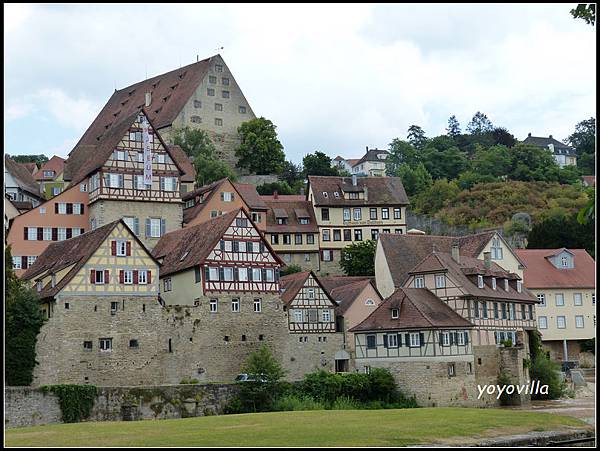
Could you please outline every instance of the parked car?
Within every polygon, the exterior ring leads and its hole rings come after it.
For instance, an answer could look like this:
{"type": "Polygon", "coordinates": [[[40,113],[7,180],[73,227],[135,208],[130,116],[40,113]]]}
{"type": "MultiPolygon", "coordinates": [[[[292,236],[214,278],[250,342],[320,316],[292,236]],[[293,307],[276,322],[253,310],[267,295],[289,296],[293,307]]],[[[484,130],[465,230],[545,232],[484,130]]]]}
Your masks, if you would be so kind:
{"type": "Polygon", "coordinates": [[[267,382],[266,377],[263,375],[251,375],[244,373],[238,375],[235,379],[236,382],[254,382],[258,381],[263,382],[267,382]]]}

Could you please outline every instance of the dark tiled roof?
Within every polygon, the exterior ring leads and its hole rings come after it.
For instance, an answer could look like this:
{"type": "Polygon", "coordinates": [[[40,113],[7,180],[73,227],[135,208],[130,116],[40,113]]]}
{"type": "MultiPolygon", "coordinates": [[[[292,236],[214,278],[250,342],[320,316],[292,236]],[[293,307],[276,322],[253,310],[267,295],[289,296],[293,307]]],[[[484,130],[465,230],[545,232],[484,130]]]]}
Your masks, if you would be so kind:
{"type": "Polygon", "coordinates": [[[255,186],[251,184],[233,183],[234,186],[248,207],[253,210],[267,210],[268,208],[264,201],[258,193],[255,186]]]}
{"type": "Polygon", "coordinates": [[[548,149],[548,145],[552,144],[554,145],[555,153],[557,153],[556,150],[559,149],[566,152],[567,155],[575,155],[575,149],[551,137],[539,137],[529,136],[522,142],[525,144],[531,144],[548,149]]]}
{"type": "Polygon", "coordinates": [[[35,175],[38,169],[36,163],[34,162],[30,162],[26,163],[18,163],[24,166],[32,175],[35,175]]]}
{"type": "Polygon", "coordinates": [[[179,145],[169,145],[168,150],[176,165],[180,167],[184,172],[181,177],[181,181],[187,183],[191,182],[195,182],[196,172],[192,161],[179,145]]]}
{"type": "Polygon", "coordinates": [[[49,161],[42,165],[38,171],[35,174],[34,178],[37,180],[51,180],[57,177],[63,172],[65,164],[65,160],[61,157],[54,155],[49,161]],[[54,171],[54,175],[51,177],[44,177],[44,171],[54,171]]]}
{"type": "Polygon", "coordinates": [[[145,105],[145,94],[150,91],[152,99],[150,106],[146,108],[149,119],[157,129],[170,126],[189,100],[196,89],[205,77],[210,66],[211,60],[215,57],[211,57],[206,59],[134,84],[114,92],[106,104],[84,134],[77,145],[88,144],[95,144],[96,138],[106,132],[105,126],[118,120],[136,113],[145,105]]]}
{"type": "Polygon", "coordinates": [[[318,176],[308,176],[309,184],[314,194],[314,206],[336,206],[340,207],[347,206],[395,205],[408,205],[409,201],[401,181],[400,177],[356,177],[357,183],[356,187],[352,183],[352,177],[318,176]],[[350,192],[363,191],[367,187],[367,199],[353,200],[345,199],[342,192],[350,192]],[[335,197],[334,192],[339,192],[339,197],[335,197]],[[327,197],[323,196],[323,192],[327,192],[327,197]]]}
{"type": "Polygon", "coordinates": [[[305,195],[284,195],[278,194],[277,196],[273,195],[260,195],[260,197],[263,201],[267,202],[268,201],[278,201],[282,202],[297,201],[305,201],[307,196],[305,195]]]}
{"type": "Polygon", "coordinates": [[[304,285],[306,281],[311,273],[309,270],[305,272],[300,272],[280,277],[280,286],[282,290],[281,298],[287,306],[292,302],[300,290],[304,285]]]}
{"type": "Polygon", "coordinates": [[[21,212],[28,211],[32,209],[33,209],[33,205],[31,201],[17,201],[11,200],[11,203],[21,212]]]}
{"type": "Polygon", "coordinates": [[[38,293],[41,299],[54,296],[70,281],[85,264],[98,248],[108,237],[114,228],[121,220],[117,220],[96,229],[67,240],[51,243],[24,274],[22,279],[29,280],[33,280],[37,277],[49,273],[55,273],[72,265],[75,265],[53,288],[49,283],[38,293]]]}
{"type": "Polygon", "coordinates": [[[367,151],[363,157],[356,163],[353,166],[360,164],[367,161],[382,162],[386,163],[386,159],[381,159],[377,156],[384,153],[387,157],[389,154],[389,152],[385,150],[373,149],[367,151]]]}
{"type": "Polygon", "coordinates": [[[276,200],[267,200],[265,203],[269,209],[266,215],[266,231],[276,233],[318,233],[318,227],[311,203],[305,200],[297,201],[282,201],[278,199],[276,200]],[[309,224],[300,224],[298,216],[297,210],[303,211],[302,215],[308,214],[309,224]],[[284,225],[278,225],[276,218],[277,211],[279,215],[285,214],[289,222],[284,225]]]}
{"type": "Polygon", "coordinates": [[[370,315],[361,323],[350,330],[350,332],[387,330],[405,330],[451,328],[469,328],[475,326],[459,315],[440,299],[427,289],[407,288],[399,288],[389,297],[370,315]],[[399,318],[392,320],[391,309],[399,309],[399,318]]]}
{"type": "Polygon", "coordinates": [[[558,254],[562,249],[557,250],[545,249],[518,249],[514,251],[526,262],[527,266],[524,272],[524,282],[527,288],[595,288],[595,271],[596,263],[585,249],[567,249],[574,257],[574,263],[575,267],[571,269],[559,269],[548,260],[548,256],[558,254]]]}
{"type": "Polygon", "coordinates": [[[182,271],[202,263],[213,249],[234,220],[240,210],[235,210],[204,223],[174,231],[163,235],[152,251],[153,256],[157,259],[163,258],[160,275],[163,276],[182,271]]]}
{"type": "Polygon", "coordinates": [[[5,167],[17,183],[20,188],[29,193],[41,199],[42,198],[39,184],[35,180],[33,176],[25,166],[16,162],[7,155],[5,155],[5,167]]]}
{"type": "Polygon", "coordinates": [[[454,242],[458,243],[461,257],[477,257],[482,251],[492,238],[495,232],[491,231],[459,237],[423,235],[380,234],[379,239],[383,248],[394,284],[397,288],[402,285],[408,276],[409,271],[433,251],[445,252],[450,253],[454,242]]]}

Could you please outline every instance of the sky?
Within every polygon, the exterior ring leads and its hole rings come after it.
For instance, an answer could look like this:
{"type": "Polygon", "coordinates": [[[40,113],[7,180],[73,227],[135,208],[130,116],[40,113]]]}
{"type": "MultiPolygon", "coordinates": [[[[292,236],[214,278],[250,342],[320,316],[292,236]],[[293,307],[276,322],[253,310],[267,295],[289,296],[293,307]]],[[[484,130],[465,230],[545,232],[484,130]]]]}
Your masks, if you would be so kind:
{"type": "Polygon", "coordinates": [[[520,140],[528,134],[566,139],[579,121],[595,116],[596,78],[595,28],[568,13],[576,4],[505,4],[501,5],[441,4],[339,4],[305,5],[237,4],[219,5],[201,4],[59,5],[4,4],[4,151],[10,154],[43,154],[66,157],[115,90],[220,52],[256,114],[274,122],[288,159],[298,163],[304,155],[319,150],[333,157],[357,158],[363,155],[366,147],[385,149],[394,138],[405,139],[409,125],[419,124],[430,137],[445,133],[448,118],[455,114],[463,130],[476,111],[484,112],[496,126],[504,126],[520,140]]]}

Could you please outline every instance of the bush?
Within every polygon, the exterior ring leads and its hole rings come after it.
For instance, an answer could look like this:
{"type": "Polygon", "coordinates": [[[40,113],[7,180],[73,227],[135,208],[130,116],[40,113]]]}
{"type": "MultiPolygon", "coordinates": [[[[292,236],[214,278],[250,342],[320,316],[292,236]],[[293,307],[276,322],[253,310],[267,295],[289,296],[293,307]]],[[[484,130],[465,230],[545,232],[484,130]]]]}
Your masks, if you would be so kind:
{"type": "Polygon", "coordinates": [[[52,385],[39,387],[43,393],[52,392],[58,396],[62,414],[62,421],[65,423],[71,423],[78,422],[89,417],[97,394],[97,387],[93,385],[86,385],[67,384],[63,385],[52,385]]]}
{"type": "Polygon", "coordinates": [[[287,395],[279,398],[273,403],[272,410],[275,411],[294,411],[317,410],[324,410],[326,407],[322,402],[316,401],[312,398],[308,397],[300,397],[292,395],[287,395]]]}
{"type": "Polygon", "coordinates": [[[594,354],[595,354],[595,338],[591,338],[582,342],[580,346],[580,351],[583,352],[588,352],[594,354]]]}
{"type": "Polygon", "coordinates": [[[180,382],[179,384],[198,384],[199,382],[199,380],[194,378],[190,378],[184,377],[180,382]]]}
{"type": "Polygon", "coordinates": [[[501,341],[501,344],[505,347],[512,347],[513,345],[512,341],[511,339],[508,339],[501,341]]]}
{"type": "Polygon", "coordinates": [[[339,397],[331,404],[330,409],[333,410],[357,410],[363,408],[363,405],[358,401],[352,398],[348,397],[339,397]]]}
{"type": "Polygon", "coordinates": [[[541,353],[531,360],[530,376],[532,380],[539,380],[541,385],[548,385],[548,394],[533,394],[531,399],[558,399],[566,393],[566,383],[561,376],[559,364],[550,360],[547,356],[541,353]]]}
{"type": "Polygon", "coordinates": [[[284,276],[295,273],[302,272],[302,268],[298,265],[296,264],[286,265],[283,269],[280,270],[280,276],[284,276]]]}

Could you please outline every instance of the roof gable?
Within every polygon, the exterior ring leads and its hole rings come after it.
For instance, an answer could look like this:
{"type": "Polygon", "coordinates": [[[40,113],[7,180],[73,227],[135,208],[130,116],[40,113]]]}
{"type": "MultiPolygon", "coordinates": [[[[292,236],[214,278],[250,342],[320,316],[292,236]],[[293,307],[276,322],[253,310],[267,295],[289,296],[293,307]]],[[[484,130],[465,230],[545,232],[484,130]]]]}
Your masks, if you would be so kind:
{"type": "Polygon", "coordinates": [[[36,180],[53,179],[57,178],[63,171],[65,164],[65,160],[60,157],[55,155],[48,161],[41,166],[39,170],[35,173],[34,177],[36,180]],[[53,171],[54,173],[53,177],[44,177],[44,171],[53,171]]]}
{"type": "Polygon", "coordinates": [[[42,200],[39,184],[35,181],[34,177],[25,166],[16,162],[7,155],[5,155],[5,170],[7,170],[20,188],[42,200]]]}
{"type": "Polygon", "coordinates": [[[319,176],[308,176],[308,188],[313,196],[313,202],[315,206],[357,206],[380,205],[409,205],[409,201],[401,181],[400,177],[355,177],[356,185],[353,184],[353,177],[319,176]],[[350,200],[343,197],[343,192],[365,192],[365,199],[350,200]],[[338,194],[337,198],[335,195],[336,191],[338,194]]]}
{"type": "Polygon", "coordinates": [[[527,265],[524,272],[524,283],[526,287],[530,289],[547,288],[587,288],[594,289],[596,277],[595,274],[596,264],[593,258],[589,255],[585,249],[567,249],[573,255],[574,263],[574,268],[565,269],[556,267],[547,257],[550,255],[560,254],[563,249],[556,250],[546,249],[516,249],[515,252],[524,260],[527,265]]]}

